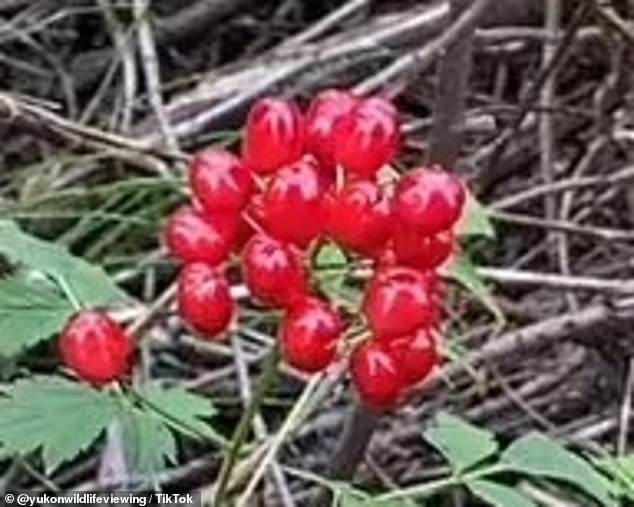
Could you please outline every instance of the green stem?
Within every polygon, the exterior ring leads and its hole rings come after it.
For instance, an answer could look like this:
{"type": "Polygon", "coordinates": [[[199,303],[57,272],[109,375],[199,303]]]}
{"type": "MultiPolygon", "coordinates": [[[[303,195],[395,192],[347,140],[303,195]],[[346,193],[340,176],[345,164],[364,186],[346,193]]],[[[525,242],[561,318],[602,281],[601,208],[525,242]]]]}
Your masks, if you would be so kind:
{"type": "Polygon", "coordinates": [[[81,311],[83,308],[83,306],[79,299],[70,285],[67,281],[64,276],[59,275],[54,277],[54,279],[57,284],[71,304],[76,311],[81,311]]]}
{"type": "Polygon", "coordinates": [[[426,497],[432,494],[451,487],[460,485],[470,480],[474,480],[509,471],[509,467],[503,464],[496,464],[461,475],[455,475],[420,485],[413,486],[408,488],[403,488],[393,492],[380,495],[376,500],[385,501],[396,500],[406,498],[426,497]]]}
{"type": "Polygon", "coordinates": [[[265,361],[262,373],[257,383],[257,387],[249,404],[243,414],[232,436],[230,445],[222,465],[217,482],[217,487],[215,497],[213,503],[213,507],[223,507],[224,498],[231,474],[234,468],[243,445],[249,432],[253,419],[260,407],[267,392],[275,379],[277,372],[277,366],[279,358],[279,350],[277,342],[268,354],[265,361]]]}

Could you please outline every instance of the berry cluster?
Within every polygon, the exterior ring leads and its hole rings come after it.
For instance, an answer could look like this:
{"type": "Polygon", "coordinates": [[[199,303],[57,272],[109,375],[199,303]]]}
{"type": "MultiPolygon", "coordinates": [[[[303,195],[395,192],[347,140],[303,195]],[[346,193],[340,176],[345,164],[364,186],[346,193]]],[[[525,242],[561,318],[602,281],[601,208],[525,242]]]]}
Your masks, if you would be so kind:
{"type": "Polygon", "coordinates": [[[243,278],[252,295],[263,304],[285,311],[280,331],[281,350],[288,363],[305,372],[316,372],[328,366],[342,348],[347,320],[312,287],[310,277],[311,257],[325,239],[330,239],[355,256],[372,260],[376,272],[367,287],[362,310],[370,337],[355,343],[351,364],[352,378],[363,401],[371,407],[384,408],[394,405],[410,387],[424,380],[437,362],[437,326],[439,322],[440,284],[435,269],[447,259],[455,246],[452,228],[461,214],[466,193],[460,180],[437,167],[413,169],[398,181],[379,183],[381,170],[396,157],[400,143],[400,128],[397,109],[382,97],[360,98],[346,91],[328,90],[318,95],[304,114],[294,102],[271,97],[259,100],[247,116],[241,158],[227,151],[204,151],[194,156],[189,169],[189,181],[193,196],[192,204],[175,212],[167,223],[165,239],[169,252],[184,264],[178,279],[178,308],[183,319],[203,337],[222,337],[237,315],[226,272],[232,256],[240,259],[243,278]]]}

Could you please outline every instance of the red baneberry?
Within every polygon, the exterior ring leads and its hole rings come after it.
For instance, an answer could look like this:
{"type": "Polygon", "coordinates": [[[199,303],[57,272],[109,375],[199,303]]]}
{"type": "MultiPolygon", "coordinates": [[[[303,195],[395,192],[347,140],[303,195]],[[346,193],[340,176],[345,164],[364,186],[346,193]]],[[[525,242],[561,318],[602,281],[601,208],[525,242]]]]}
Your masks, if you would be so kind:
{"type": "Polygon", "coordinates": [[[353,382],[360,397],[364,404],[375,410],[384,410],[394,408],[398,403],[404,387],[404,380],[393,357],[386,350],[384,344],[373,340],[362,344],[353,351],[351,358],[351,370],[353,382]]]}
{"type": "Polygon", "coordinates": [[[242,267],[246,283],[252,294],[264,303],[273,306],[283,308],[290,308],[302,298],[304,297],[308,290],[306,272],[300,254],[291,246],[260,233],[252,237],[244,248],[242,255],[242,267]]]}
{"type": "Polygon", "coordinates": [[[95,311],[81,311],[72,318],[61,333],[59,344],[59,349],[64,363],[75,372],[82,379],[97,385],[102,385],[121,378],[129,372],[131,366],[134,350],[133,340],[118,324],[105,314],[95,311]]]}
{"type": "Polygon", "coordinates": [[[165,236],[166,244],[171,255],[186,263],[195,262],[204,262],[212,265],[216,265],[226,260],[232,248],[235,237],[236,225],[235,217],[223,214],[207,214],[188,206],[182,208],[174,213],[169,220],[166,227],[165,236]]]}
{"type": "Polygon", "coordinates": [[[425,273],[406,267],[389,267],[378,271],[374,278],[367,287],[363,306],[363,310],[368,320],[370,327],[378,339],[387,339],[409,334],[421,327],[428,327],[434,325],[438,316],[438,300],[436,275],[429,273],[425,273]]]}
{"type": "Polygon", "coordinates": [[[224,151],[209,150],[198,153],[194,156],[190,165],[189,178],[191,187],[195,196],[206,211],[211,213],[220,212],[238,212],[246,205],[253,190],[253,182],[251,172],[244,163],[230,152],[224,151]]]}
{"type": "Polygon", "coordinates": [[[368,181],[358,181],[347,184],[339,193],[329,195],[324,204],[327,231],[333,240],[341,246],[366,256],[375,257],[380,253],[390,237],[393,225],[390,202],[387,197],[375,183],[368,181]]]}
{"type": "Polygon", "coordinates": [[[309,158],[304,158],[294,163],[281,169],[271,180],[263,198],[263,215],[265,228],[270,235],[282,241],[292,243],[301,248],[307,247],[312,240],[316,238],[322,229],[322,209],[323,187],[315,161],[309,158]]]}
{"type": "Polygon", "coordinates": [[[343,324],[336,310],[323,301],[313,298],[307,298],[288,313],[281,332],[281,343],[283,355],[289,364],[302,371],[309,373],[317,372],[327,367],[332,361],[336,353],[337,344],[343,330],[343,324]]]}
{"type": "Polygon", "coordinates": [[[352,175],[366,179],[372,178],[381,167],[392,160],[398,151],[400,140],[400,129],[397,111],[389,101],[378,97],[373,97],[359,102],[350,113],[343,117],[336,123],[334,136],[336,162],[342,166],[352,175]]]}
{"type": "Polygon", "coordinates": [[[307,151],[313,154],[320,163],[321,169],[333,178],[336,163],[335,156],[335,141],[334,132],[337,121],[349,114],[359,101],[351,92],[344,90],[330,89],[322,92],[315,97],[311,103],[306,117],[307,151]]]}
{"type": "Polygon", "coordinates": [[[294,162],[303,154],[305,143],[305,128],[304,119],[298,107],[294,102],[272,97],[261,99],[254,104],[249,113],[246,123],[243,147],[243,155],[248,166],[256,172],[263,175],[272,173],[281,167],[294,162]]]}
{"type": "Polygon", "coordinates": [[[464,186],[458,178],[451,174],[438,168],[419,168],[408,173],[398,182],[396,189],[394,206],[398,220],[408,229],[417,231],[424,235],[433,235],[452,227],[460,217],[466,197],[464,186]]]}
{"type": "Polygon", "coordinates": [[[230,294],[229,284],[225,276],[218,270],[204,263],[192,263],[183,267],[178,280],[178,296],[177,296],[179,312],[184,321],[206,338],[214,338],[225,332],[230,324],[235,312],[235,304],[230,294]]]}

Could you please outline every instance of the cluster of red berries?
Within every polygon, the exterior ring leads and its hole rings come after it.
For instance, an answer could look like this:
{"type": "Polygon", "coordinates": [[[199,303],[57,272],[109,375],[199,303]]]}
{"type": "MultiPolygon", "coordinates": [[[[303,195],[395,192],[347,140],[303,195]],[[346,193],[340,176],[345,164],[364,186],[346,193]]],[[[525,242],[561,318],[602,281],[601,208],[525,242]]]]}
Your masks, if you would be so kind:
{"type": "Polygon", "coordinates": [[[326,238],[330,239],[355,256],[372,259],[377,269],[366,290],[362,312],[367,321],[370,338],[357,343],[352,354],[351,372],[359,394],[368,405],[377,408],[392,406],[409,387],[423,380],[437,363],[436,330],[439,321],[440,283],[434,270],[448,258],[454,247],[452,228],[461,214],[466,194],[462,182],[439,168],[417,168],[395,182],[379,183],[380,170],[396,157],[401,139],[397,109],[382,97],[360,98],[346,91],[329,90],[317,95],[304,115],[294,102],[271,97],[259,100],[248,113],[241,158],[227,151],[204,151],[194,156],[188,172],[194,203],[175,212],[167,224],[165,236],[169,252],[184,264],[178,279],[178,305],[181,316],[195,331],[208,338],[222,336],[237,316],[226,273],[231,255],[239,256],[243,278],[252,295],[262,303],[285,311],[280,333],[281,349],[287,362],[306,373],[327,368],[342,347],[346,321],[331,304],[313,290],[310,278],[311,258],[326,238]]]}

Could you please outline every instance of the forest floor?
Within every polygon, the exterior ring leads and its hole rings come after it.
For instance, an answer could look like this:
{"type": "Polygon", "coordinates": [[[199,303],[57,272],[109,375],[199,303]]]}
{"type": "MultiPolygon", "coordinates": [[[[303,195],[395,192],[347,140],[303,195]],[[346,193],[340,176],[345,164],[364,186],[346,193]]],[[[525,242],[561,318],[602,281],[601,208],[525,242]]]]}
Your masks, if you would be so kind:
{"type": "MultiPolygon", "coordinates": [[[[472,23],[455,24],[446,1],[292,0],[203,0],[182,2],[135,0],[4,0],[0,10],[0,218],[16,220],[31,233],[67,246],[73,253],[99,265],[143,304],[122,319],[143,319],[144,367],[154,379],[178,383],[213,398],[220,412],[215,427],[230,433],[275,333],[269,321],[249,320],[240,343],[206,345],[192,338],[174,316],[169,290],[176,270],[160,248],[159,231],[166,215],[182,202],[186,154],[217,143],[235,147],[246,111],[256,98],[274,93],[292,96],[305,104],[316,91],[331,87],[350,87],[361,93],[383,91],[391,95],[402,112],[407,138],[399,168],[425,163],[431,150],[450,163],[489,211],[497,233],[495,240],[477,240],[468,246],[504,323],[473,294],[451,287],[446,325],[449,357],[436,381],[389,417],[382,417],[355,484],[380,490],[422,482],[443,471],[420,435],[432,414],[444,409],[509,440],[533,430],[623,454],[632,443],[630,395],[634,386],[634,100],[634,7],[631,2],[560,1],[534,2],[511,0],[467,2],[464,14],[482,4],[474,32],[472,23]],[[459,133],[443,139],[442,115],[457,123],[459,133]]],[[[325,474],[354,395],[335,371],[317,386],[321,393],[319,409],[285,436],[275,466],[325,474]]],[[[192,445],[176,465],[161,475],[162,485],[180,490],[208,487],[220,464],[217,452],[192,445]]],[[[260,412],[264,440],[276,434],[308,381],[306,376],[284,367],[283,378],[260,412]]],[[[253,505],[292,505],[279,488],[302,506],[310,492],[297,476],[270,474],[253,505]]],[[[55,480],[65,488],[95,487],[98,451],[67,468],[55,480]]],[[[26,362],[37,370],[37,356],[26,362]]]]}

